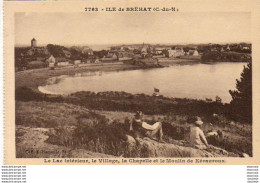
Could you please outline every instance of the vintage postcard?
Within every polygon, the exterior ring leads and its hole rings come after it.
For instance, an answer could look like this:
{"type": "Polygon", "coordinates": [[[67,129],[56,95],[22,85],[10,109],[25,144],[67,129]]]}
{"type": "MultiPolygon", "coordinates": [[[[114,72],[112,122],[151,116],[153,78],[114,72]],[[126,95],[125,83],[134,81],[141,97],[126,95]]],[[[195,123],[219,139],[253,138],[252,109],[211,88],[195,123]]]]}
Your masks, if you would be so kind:
{"type": "Polygon", "coordinates": [[[47,165],[68,164],[170,164],[191,164],[196,165],[209,164],[259,164],[260,160],[259,71],[259,36],[259,4],[255,1],[213,1],[201,2],[181,1],[131,1],[63,2],[4,2],[4,9],[5,112],[5,164],[43,164],[47,165]]]}

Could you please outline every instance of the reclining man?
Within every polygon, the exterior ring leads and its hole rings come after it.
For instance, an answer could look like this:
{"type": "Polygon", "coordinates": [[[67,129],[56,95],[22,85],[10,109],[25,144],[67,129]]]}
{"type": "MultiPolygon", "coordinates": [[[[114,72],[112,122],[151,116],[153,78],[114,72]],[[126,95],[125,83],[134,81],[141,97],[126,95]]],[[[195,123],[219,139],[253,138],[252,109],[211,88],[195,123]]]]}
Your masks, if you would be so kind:
{"type": "Polygon", "coordinates": [[[133,122],[130,123],[130,131],[134,130],[133,129],[133,123],[134,123],[140,128],[144,131],[145,131],[145,135],[150,138],[157,141],[164,143],[163,139],[161,138],[163,137],[162,124],[161,122],[157,122],[152,125],[148,124],[148,123],[143,121],[143,113],[141,111],[137,111],[134,118],[133,122]]]}

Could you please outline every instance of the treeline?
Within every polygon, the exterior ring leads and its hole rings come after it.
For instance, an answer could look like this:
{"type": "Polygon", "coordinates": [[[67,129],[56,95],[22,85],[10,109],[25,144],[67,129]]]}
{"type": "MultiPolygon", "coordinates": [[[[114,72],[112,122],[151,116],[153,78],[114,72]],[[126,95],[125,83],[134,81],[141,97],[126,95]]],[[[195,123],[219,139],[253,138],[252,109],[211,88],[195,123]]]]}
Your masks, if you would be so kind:
{"type": "Polygon", "coordinates": [[[103,58],[106,54],[107,56],[108,51],[107,50],[95,51],[90,50],[92,49],[82,46],[83,47],[78,47],[74,46],[69,48],[62,46],[58,45],[48,44],[47,47],[48,51],[55,57],[68,57],[72,60],[81,60],[91,58],[103,58]],[[87,48],[91,54],[83,52],[84,47],[85,48],[87,48]],[[93,52],[93,55],[92,53],[93,52]],[[71,56],[68,56],[69,55],[71,56]]]}
{"type": "Polygon", "coordinates": [[[91,63],[95,61],[95,59],[102,58],[108,54],[108,50],[94,51],[87,47],[81,46],[83,47],[75,47],[77,46],[70,47],[66,47],[58,45],[50,44],[49,44],[45,47],[38,47],[34,48],[28,47],[15,47],[15,67],[17,71],[21,70],[37,68],[47,67],[48,65],[47,59],[52,55],[56,58],[56,62],[63,62],[67,61],[73,63],[74,60],[80,60],[83,62],[87,62],[87,61],[91,62],[91,63]]]}
{"type": "Polygon", "coordinates": [[[250,54],[243,53],[231,52],[225,52],[211,51],[208,51],[204,52],[201,58],[202,62],[247,62],[251,61],[252,58],[250,54]]]}
{"type": "MultiPolygon", "coordinates": [[[[240,53],[251,53],[252,47],[253,46],[249,43],[239,43],[235,44],[227,44],[223,45],[219,44],[212,44],[200,45],[196,46],[198,47],[198,51],[204,53],[204,52],[213,51],[228,51],[240,53]]],[[[189,49],[189,47],[185,47],[184,50],[187,49],[189,49]]]]}

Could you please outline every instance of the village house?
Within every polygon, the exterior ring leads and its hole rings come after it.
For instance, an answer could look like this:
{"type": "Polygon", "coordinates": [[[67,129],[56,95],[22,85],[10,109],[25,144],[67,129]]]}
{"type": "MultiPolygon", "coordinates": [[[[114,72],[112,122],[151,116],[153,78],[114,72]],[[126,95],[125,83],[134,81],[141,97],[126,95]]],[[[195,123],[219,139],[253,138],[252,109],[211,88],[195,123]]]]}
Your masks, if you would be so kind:
{"type": "Polygon", "coordinates": [[[162,55],[166,53],[167,52],[169,52],[167,51],[172,49],[169,47],[157,47],[159,46],[153,48],[153,54],[156,55],[162,55]]]}
{"type": "Polygon", "coordinates": [[[118,57],[121,58],[132,58],[134,55],[135,54],[131,51],[118,51],[117,54],[118,52],[118,57]]]}
{"type": "Polygon", "coordinates": [[[189,50],[188,54],[191,56],[199,56],[199,54],[197,50],[198,49],[193,49],[189,50]]]}
{"type": "Polygon", "coordinates": [[[213,51],[217,51],[217,49],[214,45],[213,48],[212,46],[210,50],[213,51]]]}
{"type": "Polygon", "coordinates": [[[71,64],[67,61],[63,62],[58,62],[57,65],[58,66],[62,67],[67,66],[69,66],[71,64]]]}
{"type": "Polygon", "coordinates": [[[160,55],[164,53],[163,52],[162,50],[156,50],[155,53],[156,55],[160,55]]]}
{"type": "Polygon", "coordinates": [[[158,47],[157,46],[154,50],[154,51],[156,55],[160,55],[164,53],[163,52],[164,48],[158,47]]]}
{"type": "Polygon", "coordinates": [[[177,58],[183,55],[184,55],[184,51],[182,47],[175,47],[175,49],[168,50],[168,56],[170,57],[177,58]]]}
{"type": "Polygon", "coordinates": [[[242,50],[249,50],[251,49],[247,46],[242,46],[242,50]]]}
{"type": "Polygon", "coordinates": [[[230,51],[230,48],[228,44],[226,47],[226,51],[230,51]]]}
{"type": "Polygon", "coordinates": [[[52,55],[46,60],[49,64],[49,68],[52,70],[54,69],[56,61],[53,55],[52,55]]]}
{"type": "Polygon", "coordinates": [[[149,47],[143,46],[141,49],[141,53],[147,53],[147,48],[149,47]]]}
{"type": "Polygon", "coordinates": [[[177,50],[168,50],[168,56],[171,57],[177,57],[175,55],[176,51],[177,50]]]}
{"type": "Polygon", "coordinates": [[[54,56],[52,54],[46,61],[50,63],[54,63],[55,65],[56,60],[54,56]]]}
{"type": "Polygon", "coordinates": [[[143,46],[141,49],[141,57],[143,58],[147,57],[148,53],[148,49],[147,51],[148,47],[147,46],[143,46]]]}
{"type": "Polygon", "coordinates": [[[115,59],[116,60],[118,56],[117,56],[116,52],[109,52],[106,57],[107,58],[115,59]]]}
{"type": "Polygon", "coordinates": [[[82,54],[88,55],[90,55],[88,56],[93,55],[93,50],[88,47],[85,47],[84,49],[83,47],[82,54]]]}
{"type": "Polygon", "coordinates": [[[118,61],[118,52],[114,51],[110,51],[104,58],[100,59],[100,61],[105,62],[113,62],[118,61]]]}
{"type": "Polygon", "coordinates": [[[118,53],[118,60],[121,61],[128,60],[132,60],[134,56],[134,55],[133,51],[127,50],[129,51],[120,51],[116,52],[118,53]]]}
{"type": "Polygon", "coordinates": [[[123,46],[121,46],[120,49],[121,51],[125,51],[127,48],[123,46]]]}
{"type": "Polygon", "coordinates": [[[131,51],[132,51],[136,48],[132,47],[128,46],[130,47],[127,48],[131,51]]]}

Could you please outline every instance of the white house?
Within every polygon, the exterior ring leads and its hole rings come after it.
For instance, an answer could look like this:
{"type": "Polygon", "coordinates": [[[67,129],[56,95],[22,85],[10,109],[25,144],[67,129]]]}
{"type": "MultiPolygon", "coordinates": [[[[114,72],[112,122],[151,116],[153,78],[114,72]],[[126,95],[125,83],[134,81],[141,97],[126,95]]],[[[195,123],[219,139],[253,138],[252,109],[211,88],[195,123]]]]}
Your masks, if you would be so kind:
{"type": "Polygon", "coordinates": [[[226,50],[226,51],[230,51],[230,49],[229,45],[227,45],[226,50]]]}
{"type": "Polygon", "coordinates": [[[50,69],[54,69],[56,60],[55,59],[53,55],[51,55],[47,60],[48,64],[49,62],[49,67],[50,69]]]}
{"type": "Polygon", "coordinates": [[[89,55],[93,55],[93,50],[87,47],[84,47],[82,51],[82,54],[89,55]]]}
{"type": "Polygon", "coordinates": [[[63,67],[64,66],[68,66],[69,64],[69,62],[67,61],[65,62],[61,62],[57,63],[57,66],[63,67]]]}
{"type": "Polygon", "coordinates": [[[199,54],[197,50],[197,49],[193,50],[189,50],[189,55],[194,56],[199,56],[199,54]]]}
{"type": "Polygon", "coordinates": [[[246,46],[242,47],[242,50],[250,50],[250,48],[246,46]]]}
{"type": "Polygon", "coordinates": [[[56,61],[53,55],[52,55],[46,60],[50,63],[55,63],[56,61]]]}
{"type": "Polygon", "coordinates": [[[174,49],[168,50],[169,57],[175,57],[173,58],[179,57],[183,55],[184,55],[184,51],[183,48],[179,47],[177,47],[174,49]]]}

